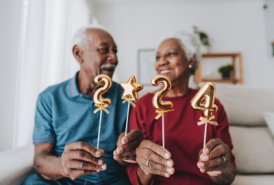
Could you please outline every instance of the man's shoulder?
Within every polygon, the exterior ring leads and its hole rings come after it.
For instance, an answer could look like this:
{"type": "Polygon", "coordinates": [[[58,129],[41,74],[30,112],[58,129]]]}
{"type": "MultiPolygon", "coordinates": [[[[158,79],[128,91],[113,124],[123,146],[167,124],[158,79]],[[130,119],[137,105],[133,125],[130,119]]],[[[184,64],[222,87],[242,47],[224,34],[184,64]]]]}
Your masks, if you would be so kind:
{"type": "Polygon", "coordinates": [[[68,79],[68,80],[62,82],[58,84],[53,85],[48,87],[43,91],[39,94],[39,97],[44,97],[42,98],[50,97],[50,96],[64,92],[65,88],[67,87],[71,80],[72,79],[68,79]]]}

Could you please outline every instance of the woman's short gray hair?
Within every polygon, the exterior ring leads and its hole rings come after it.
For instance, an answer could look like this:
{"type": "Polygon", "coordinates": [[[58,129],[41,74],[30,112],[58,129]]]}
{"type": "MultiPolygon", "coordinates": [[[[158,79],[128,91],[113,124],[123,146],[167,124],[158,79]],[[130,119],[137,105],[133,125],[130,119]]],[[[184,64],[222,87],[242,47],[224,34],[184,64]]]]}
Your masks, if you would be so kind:
{"type": "Polygon", "coordinates": [[[95,26],[93,25],[88,25],[86,26],[80,27],[75,33],[72,40],[72,48],[76,45],[80,47],[81,48],[82,48],[86,45],[90,43],[92,40],[93,39],[86,34],[87,30],[92,29],[100,29],[105,30],[104,27],[96,25],[95,26]]]}
{"type": "Polygon", "coordinates": [[[178,39],[178,42],[179,40],[182,47],[182,48],[185,52],[185,55],[188,60],[189,60],[194,56],[196,60],[195,64],[191,69],[191,74],[195,74],[196,69],[198,68],[199,62],[201,58],[200,45],[198,38],[194,35],[186,32],[184,31],[173,31],[165,34],[161,37],[160,42],[161,42],[167,39],[172,38],[178,39]]]}

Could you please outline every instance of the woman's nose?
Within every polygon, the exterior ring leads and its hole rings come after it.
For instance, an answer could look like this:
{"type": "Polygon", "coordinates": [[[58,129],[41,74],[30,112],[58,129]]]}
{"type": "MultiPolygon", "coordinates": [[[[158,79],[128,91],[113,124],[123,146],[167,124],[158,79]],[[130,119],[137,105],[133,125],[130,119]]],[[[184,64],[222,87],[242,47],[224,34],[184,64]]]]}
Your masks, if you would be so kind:
{"type": "Polygon", "coordinates": [[[159,62],[159,65],[162,66],[166,65],[170,62],[164,57],[162,57],[159,62]]]}

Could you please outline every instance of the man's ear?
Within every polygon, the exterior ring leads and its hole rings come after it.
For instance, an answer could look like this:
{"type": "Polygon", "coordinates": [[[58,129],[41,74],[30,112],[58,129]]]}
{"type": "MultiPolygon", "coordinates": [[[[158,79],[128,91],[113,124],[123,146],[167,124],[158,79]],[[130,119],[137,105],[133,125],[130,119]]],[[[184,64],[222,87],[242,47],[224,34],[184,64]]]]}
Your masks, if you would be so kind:
{"type": "Polygon", "coordinates": [[[82,56],[82,52],[81,48],[77,45],[74,45],[72,51],[75,58],[78,62],[79,64],[83,63],[82,56]]]}

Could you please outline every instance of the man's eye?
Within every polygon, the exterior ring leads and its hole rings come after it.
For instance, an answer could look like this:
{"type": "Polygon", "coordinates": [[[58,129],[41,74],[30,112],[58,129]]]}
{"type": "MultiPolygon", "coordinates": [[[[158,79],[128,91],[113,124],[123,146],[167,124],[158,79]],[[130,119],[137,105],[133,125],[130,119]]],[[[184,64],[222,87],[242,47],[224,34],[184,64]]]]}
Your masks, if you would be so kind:
{"type": "Polygon", "coordinates": [[[161,57],[160,56],[156,56],[156,61],[158,61],[161,57]]]}
{"type": "Polygon", "coordinates": [[[119,50],[114,50],[112,51],[116,54],[118,51],[119,50]]]}
{"type": "Polygon", "coordinates": [[[108,53],[108,48],[106,47],[104,48],[100,48],[100,51],[103,53],[108,53]]]}

